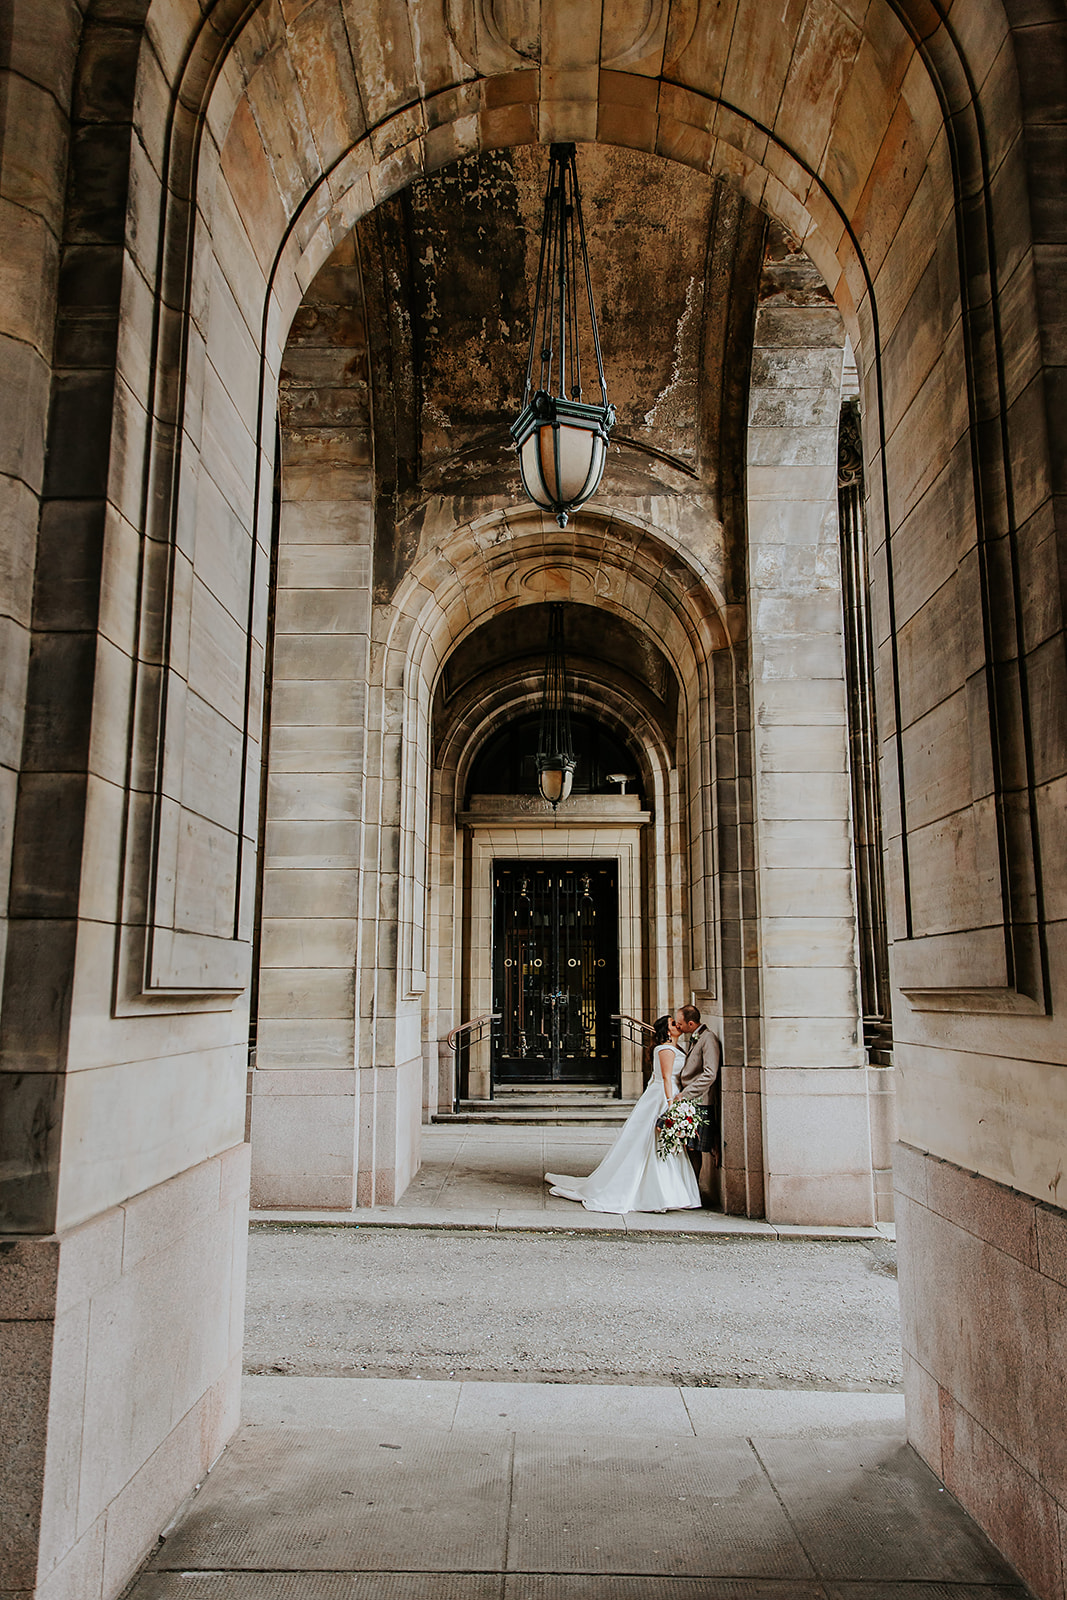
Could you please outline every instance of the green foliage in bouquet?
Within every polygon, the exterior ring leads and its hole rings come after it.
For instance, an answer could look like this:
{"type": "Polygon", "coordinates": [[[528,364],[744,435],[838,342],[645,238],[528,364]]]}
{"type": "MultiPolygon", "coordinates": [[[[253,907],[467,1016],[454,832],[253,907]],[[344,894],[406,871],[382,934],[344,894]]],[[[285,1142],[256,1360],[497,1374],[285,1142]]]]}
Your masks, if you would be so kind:
{"type": "Polygon", "coordinates": [[[706,1110],[692,1101],[679,1098],[674,1101],[656,1121],[656,1154],[661,1159],[666,1159],[677,1151],[682,1150],[698,1136],[702,1124],[707,1121],[708,1115],[706,1110]]]}

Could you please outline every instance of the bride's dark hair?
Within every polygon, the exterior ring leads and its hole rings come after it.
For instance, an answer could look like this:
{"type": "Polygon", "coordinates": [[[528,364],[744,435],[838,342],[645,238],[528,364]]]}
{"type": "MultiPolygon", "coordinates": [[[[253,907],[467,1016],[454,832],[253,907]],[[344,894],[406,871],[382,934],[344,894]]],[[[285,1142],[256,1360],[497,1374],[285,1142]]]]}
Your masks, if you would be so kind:
{"type": "Polygon", "coordinates": [[[673,1019],[668,1015],[664,1015],[655,1020],[654,1027],[655,1031],[654,1036],[654,1044],[657,1046],[668,1042],[669,1038],[669,1022],[673,1019]]]}

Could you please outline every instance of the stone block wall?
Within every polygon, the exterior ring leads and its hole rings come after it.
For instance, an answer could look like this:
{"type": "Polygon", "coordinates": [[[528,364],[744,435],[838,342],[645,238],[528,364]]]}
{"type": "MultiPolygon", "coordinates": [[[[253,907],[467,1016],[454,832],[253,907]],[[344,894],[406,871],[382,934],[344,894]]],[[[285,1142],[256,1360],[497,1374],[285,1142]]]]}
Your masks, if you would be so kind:
{"type": "MultiPolygon", "coordinates": [[[[858,349],[871,436],[872,544],[899,584],[881,589],[882,728],[889,745],[885,783],[900,939],[894,955],[902,1016],[903,1137],[1043,1198],[1061,1181],[1064,1127],[1063,614],[1063,188],[1062,21],[1055,9],[958,0],[917,44],[896,10],[795,7],[786,26],[757,0],[742,0],[730,18],[608,43],[544,0],[543,70],[465,17],[448,33],[443,8],[362,5],[357,49],[347,34],[356,10],[337,3],[247,8],[229,32],[194,6],[154,0],[141,36],[131,8],[97,7],[15,0],[4,27],[5,135],[0,175],[3,587],[0,819],[7,820],[20,757],[17,880],[5,974],[3,1056],[8,1141],[2,1153],[31,1256],[70,1234],[232,1148],[240,1124],[261,673],[276,371],[286,329],[316,271],[356,221],[411,178],[473,149],[561,136],[624,142],[728,179],[794,231],[825,277],[858,349]],[[45,489],[48,548],[27,643],[38,487],[45,489]],[[77,43],[84,25],[87,48],[70,167],[62,149],[77,43]],[[914,849],[915,895],[905,907],[904,849],[914,849]],[[812,93],[812,50],[834,66],[812,93]],[[48,394],[53,337],[64,347],[48,394]],[[147,965],[136,940],[159,937],[147,965]],[[1000,852],[992,828],[1011,817],[1000,852]]],[[[1006,1540],[1023,1505],[1031,1581],[1058,1600],[1059,1462],[1031,1446],[1009,1402],[983,1398],[1004,1375],[1063,1431],[1062,1369],[1046,1345],[1044,1388],[1025,1377],[1039,1306],[1018,1310],[1036,1271],[1047,1309],[1057,1309],[1039,1251],[1005,1315],[1019,1337],[981,1362],[938,1321],[945,1280],[905,1282],[917,1356],[952,1405],[939,1432],[942,1466],[1006,1540]],[[998,1503],[1009,1461],[1030,1463],[998,1503]],[[981,1461],[984,1482],[964,1482],[965,1460],[981,1461]]],[[[222,1336],[108,1478],[115,1518],[86,1501],[87,1525],[45,1542],[48,1586],[72,1595],[119,1591],[140,1534],[123,1554],[122,1528],[147,1530],[194,1482],[207,1450],[198,1444],[154,1501],[157,1470],[208,1415],[211,1447],[228,1424],[211,1406],[222,1336]],[[152,1514],[133,1513],[142,1484],[152,1514]]],[[[57,1317],[36,1289],[4,1329],[29,1378],[12,1396],[27,1480],[65,1504],[66,1457],[47,1455],[42,1409],[53,1404],[91,1455],[104,1425],[73,1384],[57,1317]]],[[[360,1144],[411,1126],[392,1094],[411,1095],[410,1011],[400,1054],[395,999],[381,1028],[365,1026],[387,1063],[380,1120],[361,1095],[360,1144]]],[[[969,1232],[965,1192],[915,1210],[965,1320],[989,1309],[947,1241],[969,1232]]],[[[222,1272],[192,1280],[177,1324],[184,1337],[231,1299],[222,1272]]],[[[150,1281],[132,1261],[114,1308],[152,1330],[150,1281]]],[[[37,1585],[29,1519],[7,1486],[22,1589],[37,1585]]],[[[172,1346],[159,1343],[132,1389],[149,1401],[174,1379],[172,1346]]],[[[1015,1256],[979,1259],[1015,1294],[1015,1256]]],[[[165,1190],[171,1228],[188,1216],[182,1188],[165,1190]]],[[[87,1393],[95,1407],[112,1381],[103,1357],[87,1393]]],[[[383,937],[372,985],[382,984],[397,946],[383,937]]]]}
{"type": "Polygon", "coordinates": [[[0,1434],[6,1443],[0,1468],[0,1568],[7,1593],[103,1600],[121,1591],[182,1500],[205,1475],[235,1427],[239,1416],[248,1194],[248,1146],[240,1145],[57,1235],[0,1239],[0,1341],[5,1379],[0,1391],[0,1434]]]}
{"type": "Polygon", "coordinates": [[[350,1207],[354,1204],[359,1136],[358,958],[363,938],[366,748],[370,638],[373,497],[365,327],[355,243],[349,237],[321,270],[290,330],[280,380],[282,455],[271,678],[252,1125],[254,1202],[262,1205],[350,1207]]]}
{"type": "Polygon", "coordinates": [[[4,20],[5,41],[0,76],[3,135],[0,139],[0,973],[6,952],[8,890],[18,774],[21,763],[40,496],[44,480],[44,449],[55,343],[55,324],[72,87],[80,23],[78,7],[51,0],[12,0],[4,20]]]}
{"type": "Polygon", "coordinates": [[[897,1145],[895,1167],[906,1400],[910,1441],[1041,1597],[1061,1597],[1067,1588],[1067,1434],[1061,1424],[1063,1399],[1067,1392],[1067,1212],[907,1145],[897,1145]]]}
{"type": "Polygon", "coordinates": [[[756,322],[749,408],[748,491],[756,858],[759,900],[764,1160],[766,1165],[766,1215],[774,1221],[866,1224],[875,1221],[868,1074],[860,1036],[856,917],[851,849],[847,711],[838,538],[837,451],[845,330],[819,274],[779,227],[771,227],[756,322]]]}

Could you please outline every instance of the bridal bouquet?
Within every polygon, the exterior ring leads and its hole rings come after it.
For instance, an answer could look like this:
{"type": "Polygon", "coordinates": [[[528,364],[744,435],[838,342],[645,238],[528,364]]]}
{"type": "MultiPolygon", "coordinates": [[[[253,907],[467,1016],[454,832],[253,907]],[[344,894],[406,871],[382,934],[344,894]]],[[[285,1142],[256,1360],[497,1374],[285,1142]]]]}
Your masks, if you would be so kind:
{"type": "Polygon", "coordinates": [[[692,1101],[679,1098],[674,1100],[657,1120],[655,1135],[657,1157],[666,1159],[677,1151],[685,1149],[686,1145],[697,1137],[702,1123],[708,1119],[706,1110],[692,1101]]]}

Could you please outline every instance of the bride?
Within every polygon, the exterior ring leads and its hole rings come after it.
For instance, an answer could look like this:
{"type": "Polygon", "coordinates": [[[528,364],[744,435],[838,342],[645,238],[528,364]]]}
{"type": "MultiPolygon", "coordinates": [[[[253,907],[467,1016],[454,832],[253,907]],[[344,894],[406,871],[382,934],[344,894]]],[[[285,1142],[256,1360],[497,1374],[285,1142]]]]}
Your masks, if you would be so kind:
{"type": "Polygon", "coordinates": [[[614,1213],[647,1212],[700,1208],[701,1200],[693,1169],[685,1149],[680,1149],[663,1159],[656,1155],[655,1122],[679,1092],[679,1075],[684,1056],[677,1042],[681,1032],[673,1019],[665,1016],[656,1021],[653,1076],[604,1159],[587,1178],[545,1173],[551,1194],[579,1202],[588,1210],[614,1213]]]}

